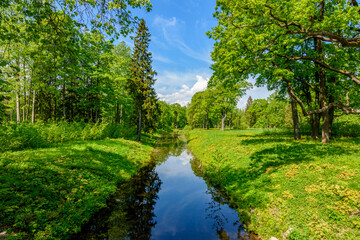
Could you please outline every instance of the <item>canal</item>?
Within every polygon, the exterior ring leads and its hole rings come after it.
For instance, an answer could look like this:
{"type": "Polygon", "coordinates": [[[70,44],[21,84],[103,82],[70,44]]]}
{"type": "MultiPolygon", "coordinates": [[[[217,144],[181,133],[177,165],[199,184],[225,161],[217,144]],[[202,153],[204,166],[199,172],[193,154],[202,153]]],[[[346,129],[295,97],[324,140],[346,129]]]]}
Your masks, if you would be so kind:
{"type": "Polygon", "coordinates": [[[109,201],[107,207],[99,211],[82,230],[80,234],[76,235],[73,239],[101,239],[105,240],[126,239],[136,240],[141,239],[167,240],[184,239],[188,240],[197,239],[254,239],[245,232],[235,209],[230,208],[226,199],[221,193],[207,183],[202,177],[201,162],[194,159],[182,137],[172,135],[162,138],[153,154],[153,163],[141,169],[139,173],[129,181],[122,184],[117,192],[109,201]]]}

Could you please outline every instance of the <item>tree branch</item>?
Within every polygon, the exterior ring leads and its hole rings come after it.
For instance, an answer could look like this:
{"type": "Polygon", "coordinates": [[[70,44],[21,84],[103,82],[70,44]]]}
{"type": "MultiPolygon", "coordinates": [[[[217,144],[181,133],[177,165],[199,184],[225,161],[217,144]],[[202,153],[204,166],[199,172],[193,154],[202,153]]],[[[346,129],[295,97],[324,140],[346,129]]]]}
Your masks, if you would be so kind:
{"type": "Polygon", "coordinates": [[[279,25],[281,27],[286,27],[288,30],[289,26],[295,26],[301,30],[302,31],[304,31],[304,29],[300,24],[293,22],[288,23],[286,20],[283,20],[275,16],[272,11],[274,9],[271,6],[267,5],[264,6],[269,9],[269,13],[272,18],[278,21],[284,23],[282,24],[276,24],[279,25]]]}
{"type": "Polygon", "coordinates": [[[293,78],[298,81],[299,81],[308,86],[312,89],[316,91],[320,92],[320,89],[305,81],[299,78],[295,77],[293,78]]]}
{"type": "Polygon", "coordinates": [[[353,81],[359,85],[360,85],[360,80],[359,78],[355,76],[355,74],[349,71],[339,69],[331,66],[318,59],[306,56],[294,57],[290,58],[287,56],[278,54],[278,56],[282,57],[287,58],[288,61],[307,60],[312,61],[316,63],[325,68],[330,70],[347,76],[353,81]]]}

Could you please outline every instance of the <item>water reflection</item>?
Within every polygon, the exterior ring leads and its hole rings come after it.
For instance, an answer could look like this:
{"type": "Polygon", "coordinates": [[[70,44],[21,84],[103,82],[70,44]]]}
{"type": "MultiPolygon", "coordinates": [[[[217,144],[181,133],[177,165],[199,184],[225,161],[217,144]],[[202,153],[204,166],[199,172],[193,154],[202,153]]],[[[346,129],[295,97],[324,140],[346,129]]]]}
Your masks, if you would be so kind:
{"type": "Polygon", "coordinates": [[[202,177],[201,162],[194,159],[186,147],[185,140],[176,136],[162,138],[153,157],[155,163],[142,169],[139,174],[130,181],[122,185],[105,210],[100,211],[75,239],[154,239],[158,240],[183,239],[256,239],[247,235],[239,221],[236,211],[229,207],[227,199],[221,192],[207,184],[202,177]]]}
{"type": "Polygon", "coordinates": [[[154,220],[154,207],[159,195],[157,195],[161,185],[161,181],[155,170],[155,164],[152,164],[141,169],[139,173],[129,181],[121,185],[121,187],[113,198],[109,201],[107,208],[103,209],[97,213],[87,225],[83,227],[82,232],[72,239],[102,239],[106,240],[135,239],[151,239],[151,229],[157,224],[154,220]]]}

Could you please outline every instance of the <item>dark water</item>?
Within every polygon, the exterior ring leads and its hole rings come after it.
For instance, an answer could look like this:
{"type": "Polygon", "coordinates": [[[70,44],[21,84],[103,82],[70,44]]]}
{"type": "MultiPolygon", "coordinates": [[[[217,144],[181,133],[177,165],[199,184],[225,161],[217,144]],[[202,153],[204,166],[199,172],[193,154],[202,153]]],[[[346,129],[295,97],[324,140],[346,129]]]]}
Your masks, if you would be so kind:
{"type": "Polygon", "coordinates": [[[155,162],[144,168],[133,178],[122,185],[116,194],[109,202],[107,208],[102,210],[83,228],[81,233],[72,239],[106,239],[110,240],[123,239],[129,239],[133,240],[142,239],[167,240],[184,239],[256,239],[244,232],[236,211],[227,206],[226,199],[217,190],[208,185],[201,177],[200,163],[194,160],[185,143],[178,138],[170,137],[164,138],[153,157],[155,162]]]}

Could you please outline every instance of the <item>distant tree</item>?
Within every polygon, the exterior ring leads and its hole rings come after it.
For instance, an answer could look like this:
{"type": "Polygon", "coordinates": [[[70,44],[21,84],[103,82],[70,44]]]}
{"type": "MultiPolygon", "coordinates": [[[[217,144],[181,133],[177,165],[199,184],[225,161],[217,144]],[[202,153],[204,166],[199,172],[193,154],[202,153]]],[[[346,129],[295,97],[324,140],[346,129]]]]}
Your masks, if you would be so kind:
{"type": "Polygon", "coordinates": [[[245,112],[247,112],[247,111],[251,106],[253,102],[253,100],[251,96],[249,96],[249,97],[246,104],[245,112]]]}
{"type": "Polygon", "coordinates": [[[267,127],[269,123],[269,119],[268,115],[266,111],[268,106],[268,102],[264,99],[255,99],[251,106],[246,113],[247,119],[248,119],[249,127],[255,127],[262,128],[267,127]]]}
{"type": "Polygon", "coordinates": [[[203,91],[195,93],[192,98],[189,106],[187,110],[188,121],[193,128],[196,127],[201,127],[205,128],[205,124],[206,118],[207,109],[203,106],[206,106],[206,95],[207,95],[206,91],[203,91]]]}
{"type": "Polygon", "coordinates": [[[152,55],[148,50],[150,39],[150,34],[144,20],[141,20],[137,29],[137,34],[134,40],[134,48],[130,66],[130,77],[127,82],[127,87],[128,91],[133,98],[138,120],[137,129],[137,141],[141,141],[141,135],[142,127],[146,119],[148,124],[152,125],[150,122],[154,120],[155,116],[156,104],[156,94],[153,87],[155,81],[154,77],[156,73],[152,68],[151,64],[152,62],[152,55]]]}

